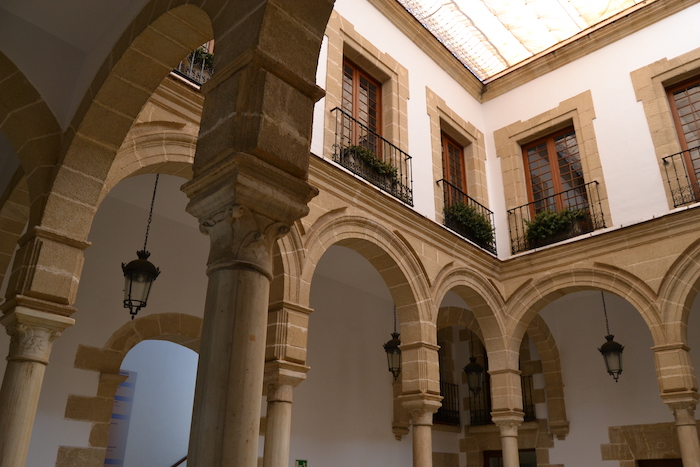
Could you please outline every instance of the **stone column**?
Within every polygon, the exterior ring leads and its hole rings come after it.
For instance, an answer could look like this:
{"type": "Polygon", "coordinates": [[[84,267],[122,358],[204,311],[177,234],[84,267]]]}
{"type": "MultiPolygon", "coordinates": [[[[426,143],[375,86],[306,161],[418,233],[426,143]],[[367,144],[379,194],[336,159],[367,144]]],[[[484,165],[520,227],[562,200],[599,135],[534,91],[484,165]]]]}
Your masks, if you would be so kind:
{"type": "Polygon", "coordinates": [[[522,424],[524,415],[521,411],[500,414],[492,413],[492,419],[499,428],[500,433],[504,467],[519,467],[518,431],[518,427],[522,424]]]}
{"type": "Polygon", "coordinates": [[[72,318],[16,305],[16,302],[8,302],[8,306],[15,305],[14,309],[8,310],[0,320],[11,337],[8,361],[0,393],[0,467],[17,467],[25,464],[32,430],[45,370],[48,363],[53,341],[60,336],[62,331],[74,323],[72,318]]]}
{"type": "Polygon", "coordinates": [[[672,400],[665,401],[674,414],[677,435],[681,453],[682,462],[684,467],[700,467],[700,443],[698,437],[697,423],[694,415],[694,411],[698,401],[698,393],[692,393],[683,398],[676,397],[672,400]]]}
{"type": "Polygon", "coordinates": [[[309,368],[303,365],[280,361],[266,362],[265,369],[265,383],[267,390],[267,412],[265,428],[265,440],[263,460],[263,467],[287,467],[289,463],[293,388],[306,378],[306,373],[309,368]]]}
{"type": "Polygon", "coordinates": [[[261,398],[263,383],[269,291],[272,274],[272,246],[275,239],[289,231],[289,225],[308,212],[307,202],[318,192],[304,181],[245,153],[238,153],[202,173],[182,188],[191,199],[187,210],[200,220],[200,230],[209,235],[211,244],[207,272],[209,279],[204,315],[188,460],[192,466],[220,466],[257,467],[258,444],[261,398]]]}
{"type": "Polygon", "coordinates": [[[427,394],[401,396],[402,404],[410,415],[413,427],[413,467],[432,467],[432,435],[433,415],[441,406],[442,397],[438,395],[427,394]]]}

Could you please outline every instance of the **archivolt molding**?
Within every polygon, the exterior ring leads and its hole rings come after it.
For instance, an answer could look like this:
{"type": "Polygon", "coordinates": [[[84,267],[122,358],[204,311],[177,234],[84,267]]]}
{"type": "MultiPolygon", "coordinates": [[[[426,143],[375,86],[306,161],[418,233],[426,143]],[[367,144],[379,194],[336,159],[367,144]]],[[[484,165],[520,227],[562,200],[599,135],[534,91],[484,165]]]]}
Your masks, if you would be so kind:
{"type": "Polygon", "coordinates": [[[402,323],[419,322],[434,322],[434,312],[427,279],[423,274],[419,258],[415,257],[412,249],[402,242],[400,238],[384,226],[374,220],[358,216],[343,216],[331,220],[324,225],[314,226],[304,242],[306,253],[301,280],[302,293],[300,303],[308,307],[311,282],[316,265],[322,256],[329,247],[336,244],[350,248],[365,257],[383,277],[397,306],[397,312],[402,323]]]}
{"type": "Polygon", "coordinates": [[[67,419],[91,422],[92,426],[89,441],[89,447],[76,447],[60,446],[57,458],[57,465],[90,466],[103,462],[106,452],[112,407],[117,388],[125,378],[119,375],[121,364],[127,353],[137,344],[145,340],[165,340],[179,344],[198,352],[199,350],[202,319],[191,315],[176,313],[163,313],[138,317],[122,326],[112,334],[103,348],[91,347],[80,345],[77,351],[74,366],[79,369],[100,372],[98,388],[95,396],[69,395],[67,401],[65,415],[67,419]]]}
{"type": "Polygon", "coordinates": [[[27,182],[20,167],[11,181],[7,191],[7,197],[4,199],[0,199],[0,285],[3,283],[4,277],[7,273],[18,241],[27,223],[30,209],[27,182]]]}
{"type": "Polygon", "coordinates": [[[271,304],[282,301],[293,303],[299,303],[301,285],[300,284],[305,255],[302,236],[299,227],[299,223],[294,223],[291,227],[289,233],[277,240],[275,247],[273,262],[273,282],[271,286],[270,299],[271,304]]]}
{"type": "Polygon", "coordinates": [[[447,271],[443,271],[436,279],[432,294],[434,303],[440,303],[447,292],[452,291],[461,297],[467,304],[479,322],[479,327],[483,335],[482,339],[488,352],[504,349],[503,339],[505,335],[505,327],[502,312],[505,308],[505,303],[501,295],[491,282],[474,271],[463,267],[447,271]]]}
{"type": "Polygon", "coordinates": [[[690,309],[698,293],[700,286],[700,240],[697,240],[684,251],[673,264],[665,276],[659,292],[659,305],[662,315],[668,343],[682,343],[687,344],[687,331],[690,309]]]}
{"type": "Polygon", "coordinates": [[[506,302],[507,335],[511,340],[510,347],[517,348],[530,322],[544,306],[563,295],[580,290],[601,290],[613,293],[623,298],[633,305],[645,321],[650,330],[655,345],[664,344],[666,340],[660,314],[656,304],[656,295],[638,278],[623,270],[606,265],[596,265],[590,268],[573,268],[545,275],[521,286],[506,302]]]}

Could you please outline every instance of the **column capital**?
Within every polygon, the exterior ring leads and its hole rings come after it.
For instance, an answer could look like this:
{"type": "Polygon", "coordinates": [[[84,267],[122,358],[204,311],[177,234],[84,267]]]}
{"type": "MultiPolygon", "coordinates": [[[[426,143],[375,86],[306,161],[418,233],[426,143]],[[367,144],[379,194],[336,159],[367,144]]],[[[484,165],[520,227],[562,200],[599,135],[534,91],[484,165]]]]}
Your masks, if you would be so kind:
{"type": "Polygon", "coordinates": [[[279,360],[271,361],[265,363],[264,383],[267,393],[268,402],[292,402],[292,395],[293,389],[306,379],[306,374],[310,368],[304,365],[279,360]]]}
{"type": "Polygon", "coordinates": [[[491,413],[492,421],[500,428],[501,437],[517,437],[518,427],[523,423],[524,417],[524,413],[519,411],[513,411],[509,410],[507,411],[495,411],[491,413]]]}
{"type": "Polygon", "coordinates": [[[694,411],[700,397],[697,392],[691,391],[686,392],[673,394],[662,394],[661,396],[665,404],[673,411],[676,421],[676,425],[696,425],[694,411]]]}
{"type": "Polygon", "coordinates": [[[9,361],[23,361],[34,362],[48,365],[52,344],[55,339],[60,336],[63,330],[75,323],[74,319],[25,307],[18,306],[0,318],[0,323],[6,327],[6,331],[11,337],[10,349],[7,359],[9,361]]]}
{"type": "Polygon", "coordinates": [[[411,416],[412,422],[414,426],[422,426],[420,425],[432,426],[432,416],[439,410],[442,405],[442,396],[435,394],[409,394],[399,396],[402,405],[411,416]]]}

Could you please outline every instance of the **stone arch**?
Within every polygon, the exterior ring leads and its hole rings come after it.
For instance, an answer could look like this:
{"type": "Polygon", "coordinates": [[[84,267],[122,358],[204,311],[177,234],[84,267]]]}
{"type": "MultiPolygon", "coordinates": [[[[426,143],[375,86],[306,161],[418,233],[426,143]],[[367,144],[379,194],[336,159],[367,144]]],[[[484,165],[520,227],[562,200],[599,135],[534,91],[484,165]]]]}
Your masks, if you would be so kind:
{"type": "MultiPolygon", "coordinates": [[[[315,225],[305,240],[306,256],[301,276],[301,304],[308,306],[310,294],[311,280],[318,262],[327,249],[332,245],[344,246],[355,251],[367,259],[383,277],[397,306],[397,313],[402,323],[402,336],[406,332],[411,336],[404,336],[411,341],[428,339],[417,329],[408,331],[403,325],[412,322],[435,322],[435,313],[432,309],[427,276],[415,252],[396,235],[378,222],[368,218],[351,215],[344,215],[325,221],[321,220],[322,225],[315,225]]],[[[427,342],[434,343],[433,335],[427,342]]]]}
{"type": "Polygon", "coordinates": [[[282,301],[292,303],[300,303],[301,283],[302,270],[304,262],[305,253],[300,222],[298,220],[291,228],[289,233],[285,236],[278,239],[274,246],[273,257],[273,265],[274,275],[270,293],[270,302],[273,303],[282,301]]]}
{"type": "Polygon", "coordinates": [[[697,240],[682,252],[665,275],[659,293],[659,304],[662,314],[668,343],[682,343],[687,345],[687,329],[691,307],[700,289],[700,240],[697,240]]]}
{"type": "Polygon", "coordinates": [[[113,333],[102,348],[91,347],[80,345],[77,351],[74,366],[82,370],[100,372],[96,396],[69,395],[65,413],[67,419],[83,421],[92,423],[88,447],[76,447],[60,446],[57,458],[57,465],[70,465],[76,467],[102,465],[105,459],[113,400],[118,386],[125,378],[119,375],[120,366],[127,353],[137,344],[145,340],[165,340],[179,344],[198,352],[199,350],[202,319],[195,316],[178,313],[162,313],[139,317],[126,323],[113,333]]]}
{"type": "Polygon", "coordinates": [[[309,306],[311,282],[316,266],[323,255],[330,246],[337,245],[352,249],[367,259],[383,278],[395,303],[401,331],[402,348],[402,390],[404,394],[439,394],[439,370],[435,329],[435,311],[430,296],[427,276],[415,252],[397,235],[375,220],[359,216],[333,212],[321,217],[311,229],[304,242],[307,255],[302,269],[300,305],[309,306]]]}
{"type": "Polygon", "coordinates": [[[505,350],[503,338],[505,334],[505,326],[499,311],[505,309],[505,303],[501,295],[494,285],[482,276],[467,268],[460,267],[448,270],[443,270],[436,280],[433,289],[433,302],[439,304],[448,291],[452,291],[464,300],[479,323],[479,328],[482,334],[481,338],[489,354],[505,350]]]}
{"type": "Polygon", "coordinates": [[[510,348],[517,348],[529,324],[544,306],[566,294],[583,290],[601,290],[615,294],[628,301],[641,315],[648,327],[655,345],[665,344],[666,339],[660,314],[656,302],[656,295],[647,284],[635,276],[623,270],[605,264],[596,264],[590,268],[574,268],[545,275],[534,280],[524,283],[507,301],[505,315],[510,317],[507,327],[510,348]]]}
{"type": "Polygon", "coordinates": [[[74,132],[57,172],[41,218],[42,226],[81,241],[86,239],[104,184],[118,151],[141,110],[153,93],[178,62],[192,50],[213,37],[211,22],[204,11],[192,5],[185,5],[158,12],[157,2],[151,2],[142,11],[118,42],[95,79],[72,123],[69,132],[74,132]],[[82,220],[66,225],[63,221],[69,211],[72,218],[82,220]]]}

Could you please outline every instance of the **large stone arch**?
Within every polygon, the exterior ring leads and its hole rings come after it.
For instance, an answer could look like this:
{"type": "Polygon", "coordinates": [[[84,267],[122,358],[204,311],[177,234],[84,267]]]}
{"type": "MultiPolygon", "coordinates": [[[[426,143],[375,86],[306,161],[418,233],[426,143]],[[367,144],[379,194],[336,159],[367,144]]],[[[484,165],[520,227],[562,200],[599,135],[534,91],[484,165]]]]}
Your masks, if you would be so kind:
{"type": "Polygon", "coordinates": [[[648,285],[634,275],[615,267],[602,264],[596,264],[589,268],[573,268],[545,275],[525,283],[516,290],[506,303],[505,315],[509,317],[507,328],[507,335],[510,340],[509,344],[511,348],[517,348],[529,324],[544,306],[566,294],[583,290],[599,290],[609,292],[624,298],[638,311],[648,327],[655,345],[663,345],[666,341],[661,315],[656,304],[656,294],[648,285]]]}
{"type": "Polygon", "coordinates": [[[47,192],[62,145],[62,133],[61,128],[53,113],[40,94],[11,60],[0,51],[0,130],[8,140],[19,158],[20,164],[27,177],[27,186],[31,205],[42,205],[41,197],[47,192]]]}
{"type": "Polygon", "coordinates": [[[71,238],[82,241],[86,240],[100,197],[104,183],[111,169],[118,151],[142,109],[164,79],[183,57],[200,45],[213,37],[211,22],[204,11],[193,5],[184,5],[165,11],[158,11],[158,2],[151,2],[146,6],[120,39],[93,82],[70,126],[69,134],[74,133],[61,160],[40,220],[32,218],[33,223],[41,223],[43,228],[59,232],[71,238]],[[73,218],[73,223],[64,223],[67,217],[73,218]]]}
{"type": "Polygon", "coordinates": [[[484,344],[490,355],[505,350],[504,338],[505,332],[505,325],[500,311],[505,308],[505,303],[501,294],[491,282],[479,274],[465,267],[460,267],[442,271],[436,279],[432,294],[434,303],[440,304],[446,293],[452,291],[462,298],[468,306],[478,321],[484,344]]]}
{"type": "Polygon", "coordinates": [[[352,249],[367,259],[383,278],[395,303],[401,330],[402,350],[402,390],[404,394],[439,394],[439,371],[435,327],[435,316],[437,312],[432,302],[427,276],[416,253],[398,236],[377,221],[357,215],[351,215],[338,212],[332,212],[321,217],[311,229],[305,239],[306,256],[302,271],[300,304],[307,307],[309,303],[312,277],[318,262],[330,246],[337,245],[352,249]]]}
{"type": "Polygon", "coordinates": [[[687,329],[691,307],[700,289],[700,240],[697,240],[684,251],[672,265],[664,277],[659,294],[659,306],[662,314],[668,343],[681,343],[687,346],[687,329]]]}
{"type": "Polygon", "coordinates": [[[102,348],[80,345],[77,350],[74,366],[83,370],[99,372],[99,382],[95,396],[69,395],[66,406],[65,415],[67,419],[90,422],[92,427],[87,447],[78,447],[60,446],[57,458],[57,465],[68,465],[76,467],[102,465],[105,459],[113,401],[118,386],[125,378],[118,373],[122,362],[128,352],[137,344],[145,340],[167,340],[199,352],[202,319],[195,316],[178,313],[161,313],[139,317],[123,325],[112,334],[102,348]]]}

